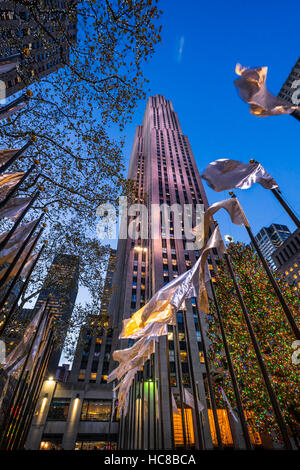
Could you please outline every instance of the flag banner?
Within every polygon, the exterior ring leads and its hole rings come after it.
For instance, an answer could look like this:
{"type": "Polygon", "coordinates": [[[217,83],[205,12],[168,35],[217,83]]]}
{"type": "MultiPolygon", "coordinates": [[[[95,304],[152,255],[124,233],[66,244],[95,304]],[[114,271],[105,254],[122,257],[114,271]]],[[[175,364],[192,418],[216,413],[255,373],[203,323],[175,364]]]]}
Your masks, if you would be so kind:
{"type": "Polygon", "coordinates": [[[209,228],[213,221],[213,215],[221,209],[225,209],[228,213],[233,224],[247,226],[245,227],[251,227],[242,208],[237,198],[234,197],[229,199],[217,202],[211,205],[204,213],[204,224],[201,224],[192,229],[192,234],[196,237],[196,241],[205,246],[206,242],[209,232],[209,228]]]}
{"type": "Polygon", "coordinates": [[[0,116],[0,120],[6,119],[10,117],[14,114],[23,109],[27,106],[27,102],[26,102],[13,106],[5,112],[1,113],[0,116]]]}
{"type": "Polygon", "coordinates": [[[17,364],[28,352],[30,347],[30,343],[34,335],[35,331],[44,312],[44,305],[38,311],[29,325],[26,329],[22,338],[20,342],[11,352],[6,359],[6,362],[3,367],[3,370],[9,370],[17,364]]]}
{"type": "Polygon", "coordinates": [[[15,221],[22,213],[26,208],[32,199],[29,197],[21,197],[19,198],[13,198],[9,200],[5,206],[1,209],[0,210],[0,219],[3,218],[8,218],[15,221]]]}
{"type": "Polygon", "coordinates": [[[122,409],[123,411],[123,415],[126,416],[128,409],[128,394],[136,373],[137,372],[137,368],[136,368],[129,371],[128,372],[123,379],[114,389],[114,391],[119,390],[118,395],[118,406],[121,412],[122,409]]]}
{"type": "Polygon", "coordinates": [[[237,422],[239,421],[237,417],[232,408],[227,396],[222,387],[221,388],[221,393],[223,398],[226,403],[231,414],[234,420],[237,422]]]}
{"type": "Polygon", "coordinates": [[[0,170],[1,172],[1,167],[7,163],[20,149],[4,149],[0,151],[0,170]]]}
{"type": "Polygon", "coordinates": [[[276,182],[266,171],[261,164],[257,162],[251,163],[243,163],[237,160],[225,159],[218,159],[208,165],[204,172],[201,176],[215,192],[231,189],[249,189],[253,184],[258,183],[266,189],[273,189],[278,188],[278,184],[276,182]]]}
{"type": "Polygon", "coordinates": [[[209,314],[209,307],[205,281],[205,266],[210,249],[214,248],[218,249],[221,253],[225,253],[226,249],[218,226],[217,226],[214,231],[207,243],[201,254],[199,277],[200,282],[199,287],[199,297],[198,304],[200,309],[205,313],[209,314]]]}
{"type": "Polygon", "coordinates": [[[26,278],[35,262],[38,256],[38,254],[33,254],[35,255],[30,256],[28,260],[25,264],[25,265],[22,270],[20,274],[20,277],[24,279],[26,278]]]}
{"type": "Polygon", "coordinates": [[[290,114],[299,108],[270,93],[266,87],[266,82],[268,67],[265,66],[251,69],[237,64],[235,70],[236,74],[240,76],[241,78],[235,80],[234,83],[238,90],[241,99],[250,105],[250,113],[256,116],[261,117],[276,115],[290,114]]]}
{"type": "Polygon", "coordinates": [[[178,409],[176,401],[173,393],[171,393],[172,401],[172,408],[173,414],[179,415],[180,414],[178,409]]]}
{"type": "MultiPolygon", "coordinates": [[[[194,403],[194,398],[192,394],[185,388],[184,389],[184,395],[183,400],[184,398],[184,403],[188,406],[193,409],[195,408],[194,403]]],[[[204,406],[198,398],[198,407],[199,411],[203,411],[204,410],[204,406]]]]}
{"type": "Polygon", "coordinates": [[[11,61],[13,62],[1,63],[0,66],[0,74],[4,74],[12,70],[18,66],[19,65],[19,61],[11,61]]]}
{"type": "MultiPolygon", "coordinates": [[[[6,244],[4,249],[0,251],[0,265],[6,262],[12,262],[17,252],[20,248],[33,228],[36,223],[38,219],[18,227],[13,234],[6,244]]],[[[8,233],[6,232],[0,236],[0,244],[4,241],[8,233]]]]}
{"type": "Polygon", "coordinates": [[[167,325],[160,323],[153,323],[146,326],[143,330],[143,335],[132,347],[125,349],[115,350],[113,353],[113,357],[114,361],[119,362],[119,366],[111,372],[107,379],[108,383],[116,379],[120,380],[130,369],[141,368],[148,359],[150,358],[151,354],[155,352],[155,343],[160,336],[167,335],[167,325]]]}
{"type": "MultiPolygon", "coordinates": [[[[32,240],[27,244],[15,265],[9,275],[8,278],[9,279],[17,274],[24,260],[32,246],[35,242],[37,238],[35,238],[32,240]]],[[[20,276],[22,277],[26,277],[26,273],[30,269],[29,267],[26,272],[26,268],[26,266],[29,264],[32,257],[29,257],[29,259],[25,264],[25,265],[22,270],[20,276]]],[[[0,272],[0,280],[1,280],[9,268],[10,267],[3,267],[0,272]]],[[[35,256],[37,255],[32,255],[35,256]]]]}
{"type": "Polygon", "coordinates": [[[5,198],[10,190],[19,182],[24,175],[24,172],[15,172],[17,173],[13,173],[0,175],[0,200],[6,199],[5,198]]]}

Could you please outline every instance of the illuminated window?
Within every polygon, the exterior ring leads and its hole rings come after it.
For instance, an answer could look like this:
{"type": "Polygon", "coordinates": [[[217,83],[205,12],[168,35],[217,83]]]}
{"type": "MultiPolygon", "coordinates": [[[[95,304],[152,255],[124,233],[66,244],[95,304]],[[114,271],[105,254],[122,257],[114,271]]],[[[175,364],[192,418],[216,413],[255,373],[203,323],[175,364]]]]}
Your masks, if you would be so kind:
{"type": "Polygon", "coordinates": [[[111,400],[92,400],[84,400],[83,403],[81,413],[81,418],[80,416],[81,421],[104,421],[106,422],[110,420],[111,414],[111,400]]]}
{"type": "Polygon", "coordinates": [[[91,373],[90,376],[90,380],[96,381],[97,373],[91,373]]]}
{"type": "Polygon", "coordinates": [[[97,337],[96,339],[96,343],[98,344],[102,344],[102,338],[97,337]]]}
{"type": "MultiPolygon", "coordinates": [[[[179,414],[173,414],[174,432],[174,438],[176,447],[184,445],[183,430],[182,421],[181,410],[179,407],[178,410],[179,414]]],[[[185,420],[186,435],[187,443],[190,445],[195,443],[194,430],[193,426],[192,411],[190,408],[185,408],[184,412],[185,420]]]]}
{"type": "MultiPolygon", "coordinates": [[[[220,429],[221,437],[223,445],[228,446],[233,446],[233,441],[230,427],[227,412],[225,409],[217,409],[217,413],[218,421],[220,429]]],[[[212,410],[208,409],[209,422],[213,444],[216,446],[218,445],[213,414],[212,410]]]]}
{"type": "Polygon", "coordinates": [[[78,381],[84,381],[85,379],[85,375],[86,371],[84,370],[80,370],[79,373],[78,377],[78,381]]]}
{"type": "Polygon", "coordinates": [[[199,358],[201,363],[202,363],[206,362],[204,360],[204,356],[202,351],[199,351],[199,358]]]}

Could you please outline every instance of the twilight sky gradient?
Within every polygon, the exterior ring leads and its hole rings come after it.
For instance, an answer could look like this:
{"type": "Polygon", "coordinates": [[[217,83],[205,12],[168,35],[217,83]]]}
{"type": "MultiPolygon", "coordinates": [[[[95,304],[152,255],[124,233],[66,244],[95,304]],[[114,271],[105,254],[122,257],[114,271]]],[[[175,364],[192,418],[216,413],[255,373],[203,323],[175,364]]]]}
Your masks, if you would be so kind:
{"type": "MultiPolygon", "coordinates": [[[[282,116],[260,118],[250,115],[248,105],[241,101],[233,84],[236,77],[234,70],[237,62],[250,67],[265,65],[269,67],[267,83],[269,91],[277,94],[300,54],[299,33],[300,4],[295,1],[255,1],[218,0],[207,2],[200,0],[160,0],[159,4],[164,13],[161,18],[162,28],[162,42],[148,65],[144,68],[146,77],[150,80],[150,94],[161,94],[172,101],[180,120],[183,131],[189,138],[200,172],[214,159],[227,157],[247,162],[252,157],[261,162],[277,181],[286,198],[294,208],[300,212],[299,183],[299,171],[300,123],[294,117],[282,116]]],[[[258,185],[246,191],[236,191],[255,233],[264,225],[275,223],[286,223],[292,231],[295,227],[271,193],[258,185]]],[[[136,125],[141,124],[146,104],[143,100],[136,111],[132,124],[125,129],[126,139],[125,153],[126,163],[129,159],[136,125]]],[[[224,234],[230,233],[236,239],[248,241],[244,230],[230,223],[228,216],[217,216],[224,234]]],[[[204,181],[210,203],[226,198],[229,192],[216,193],[208,188],[204,181]]]]}

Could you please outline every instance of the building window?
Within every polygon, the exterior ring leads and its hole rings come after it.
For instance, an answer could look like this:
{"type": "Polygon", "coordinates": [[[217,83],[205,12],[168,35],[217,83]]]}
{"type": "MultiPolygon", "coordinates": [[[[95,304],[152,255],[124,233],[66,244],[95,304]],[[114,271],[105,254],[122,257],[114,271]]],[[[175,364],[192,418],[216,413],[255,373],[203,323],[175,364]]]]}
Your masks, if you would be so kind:
{"type": "Polygon", "coordinates": [[[117,448],[117,443],[115,442],[101,441],[77,441],[75,445],[75,450],[89,450],[87,451],[96,450],[108,450],[106,449],[112,450],[116,450],[117,448]]]}
{"type": "Polygon", "coordinates": [[[106,422],[110,420],[111,414],[111,400],[84,400],[83,403],[81,413],[81,418],[80,416],[81,421],[104,421],[106,422]]]}
{"type": "Polygon", "coordinates": [[[68,398],[54,398],[51,403],[49,411],[47,420],[52,421],[66,421],[67,419],[70,403],[70,399],[68,398]]]}

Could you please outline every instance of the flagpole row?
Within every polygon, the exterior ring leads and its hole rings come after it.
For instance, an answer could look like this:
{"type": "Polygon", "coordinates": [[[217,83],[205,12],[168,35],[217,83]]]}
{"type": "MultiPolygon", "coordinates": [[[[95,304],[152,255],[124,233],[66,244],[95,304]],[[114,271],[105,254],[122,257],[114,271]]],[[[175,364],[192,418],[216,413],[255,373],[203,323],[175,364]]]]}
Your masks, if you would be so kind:
{"type": "MultiPolygon", "coordinates": [[[[174,426],[173,414],[172,397],[172,390],[170,374],[170,368],[169,349],[169,345],[168,336],[167,334],[165,338],[166,342],[166,355],[167,367],[168,385],[169,405],[170,420],[171,440],[171,447],[173,451],[175,448],[174,426]]],[[[163,441],[164,443],[164,438],[163,441]]]]}
{"type": "MultiPolygon", "coordinates": [[[[4,174],[7,170],[22,154],[33,142],[31,138],[23,147],[16,152],[14,156],[9,159],[5,164],[0,167],[0,172],[4,174]]],[[[10,109],[10,107],[14,106],[26,100],[29,100],[29,97],[25,94],[18,98],[14,101],[8,105],[0,108],[0,117],[3,112],[4,112],[10,109]]]]}
{"type": "MultiPolygon", "coordinates": [[[[23,449],[26,442],[26,440],[33,416],[42,387],[43,383],[43,381],[50,356],[53,350],[54,344],[53,336],[51,346],[48,351],[46,357],[44,361],[43,367],[40,374],[38,386],[36,390],[33,398],[32,403],[29,409],[27,421],[26,419],[25,424],[24,429],[23,431],[20,438],[20,442],[18,446],[19,450],[23,449]]],[[[25,417],[26,418],[26,414],[25,417]]]]}
{"type": "Polygon", "coordinates": [[[16,264],[22,255],[26,248],[35,230],[44,216],[44,214],[42,214],[34,225],[33,227],[27,236],[25,240],[18,251],[13,260],[8,267],[0,281],[0,289],[4,286],[8,279],[16,264]]]}
{"type": "Polygon", "coordinates": [[[203,354],[204,360],[207,376],[207,380],[209,392],[210,399],[213,415],[216,433],[217,440],[219,449],[223,450],[223,445],[217,412],[217,408],[216,404],[215,395],[211,379],[211,373],[210,368],[209,361],[206,349],[205,340],[201,319],[199,312],[199,308],[197,299],[196,298],[197,314],[201,339],[203,350],[203,354]]]}
{"type": "Polygon", "coordinates": [[[187,322],[186,315],[186,311],[183,311],[183,317],[185,333],[186,342],[187,346],[188,360],[190,375],[191,382],[193,394],[195,414],[198,440],[198,445],[196,445],[196,449],[204,450],[204,444],[201,426],[200,421],[200,413],[197,393],[195,379],[194,369],[192,359],[192,355],[191,351],[190,340],[187,322]]]}
{"type": "Polygon", "coordinates": [[[39,196],[39,192],[38,190],[29,203],[18,218],[15,223],[11,230],[7,233],[7,235],[4,239],[0,244],[0,251],[2,251],[5,247],[7,243],[10,239],[19,225],[38,197],[39,196]]]}
{"type": "Polygon", "coordinates": [[[278,425],[280,429],[284,444],[287,449],[292,449],[288,431],[281,412],[278,402],[270,381],[268,372],[263,360],[260,350],[253,328],[252,324],[250,319],[242,296],[238,286],[237,282],[231,263],[230,258],[226,252],[224,255],[234,286],[236,292],[238,297],[239,301],[251,340],[259,365],[269,396],[277,421],[278,425]]]}
{"type": "Polygon", "coordinates": [[[298,228],[300,228],[300,221],[296,215],[285,201],[281,195],[279,190],[275,189],[271,189],[272,192],[281,205],[293,221],[298,228]]]}
{"type": "Polygon", "coordinates": [[[174,351],[176,359],[177,365],[177,370],[178,374],[177,376],[178,380],[176,381],[178,386],[180,399],[181,409],[181,416],[183,435],[184,447],[187,448],[187,440],[186,431],[185,420],[185,416],[184,409],[185,411],[184,403],[183,386],[181,365],[180,356],[179,357],[180,352],[178,335],[177,324],[177,319],[176,321],[176,325],[173,325],[174,341],[174,351]]]}
{"type": "MultiPolygon", "coordinates": [[[[34,169],[36,165],[32,165],[26,172],[20,180],[8,193],[4,199],[0,201],[0,209],[2,209],[7,203],[16,193],[20,187],[34,169]]],[[[0,244],[0,249],[1,251],[2,247],[0,244]]],[[[1,167],[0,169],[1,171],[1,167]]]]}
{"type": "Polygon", "coordinates": [[[12,431],[10,439],[10,450],[14,450],[19,447],[19,441],[24,431],[24,426],[27,421],[29,417],[29,410],[34,400],[34,395],[37,386],[39,382],[40,375],[39,375],[43,367],[43,356],[37,365],[34,367],[32,376],[29,378],[29,382],[27,385],[27,389],[25,389],[24,397],[25,397],[24,401],[20,410],[19,416],[16,422],[15,426],[12,431]]]}
{"type": "Polygon", "coordinates": [[[246,226],[246,229],[252,242],[265,270],[272,285],[285,314],[291,329],[298,340],[300,339],[300,331],[298,327],[291,311],[287,304],[273,275],[260,249],[250,228],[246,226]]]}
{"type": "Polygon", "coordinates": [[[233,387],[240,419],[244,437],[245,442],[247,450],[252,450],[253,448],[251,441],[242,403],[241,396],[235,373],[227,340],[225,332],[224,325],[222,317],[217,300],[214,286],[212,280],[210,280],[210,284],[214,302],[220,327],[223,345],[225,350],[226,358],[233,387]]]}
{"type": "Polygon", "coordinates": [[[44,244],[41,249],[37,255],[37,257],[34,262],[28,273],[27,277],[20,290],[16,298],[14,303],[11,308],[9,312],[6,313],[6,316],[3,324],[0,331],[0,336],[2,335],[15,310],[18,305],[19,300],[23,294],[25,292],[29,282],[32,273],[42,254],[45,248],[44,244]]]}
{"type": "MultiPolygon", "coordinates": [[[[35,248],[44,230],[44,228],[42,228],[38,234],[35,241],[28,252],[21,265],[17,273],[14,277],[12,282],[10,283],[9,287],[0,303],[0,312],[3,307],[18,279],[25,265],[31,254],[35,248]]],[[[1,328],[0,330],[0,337],[1,335],[1,328]]]]}
{"type": "Polygon", "coordinates": [[[7,435],[9,428],[9,422],[12,421],[12,425],[14,420],[14,416],[11,412],[11,410],[13,403],[17,403],[19,401],[20,393],[20,385],[29,360],[34,343],[45,315],[47,315],[50,313],[47,310],[49,299],[47,299],[44,309],[43,313],[40,318],[28,351],[25,362],[24,364],[15,389],[15,393],[10,402],[9,407],[9,411],[7,417],[8,425],[4,421],[3,428],[4,430],[2,439],[0,443],[0,448],[1,450],[7,441],[7,435]]]}

